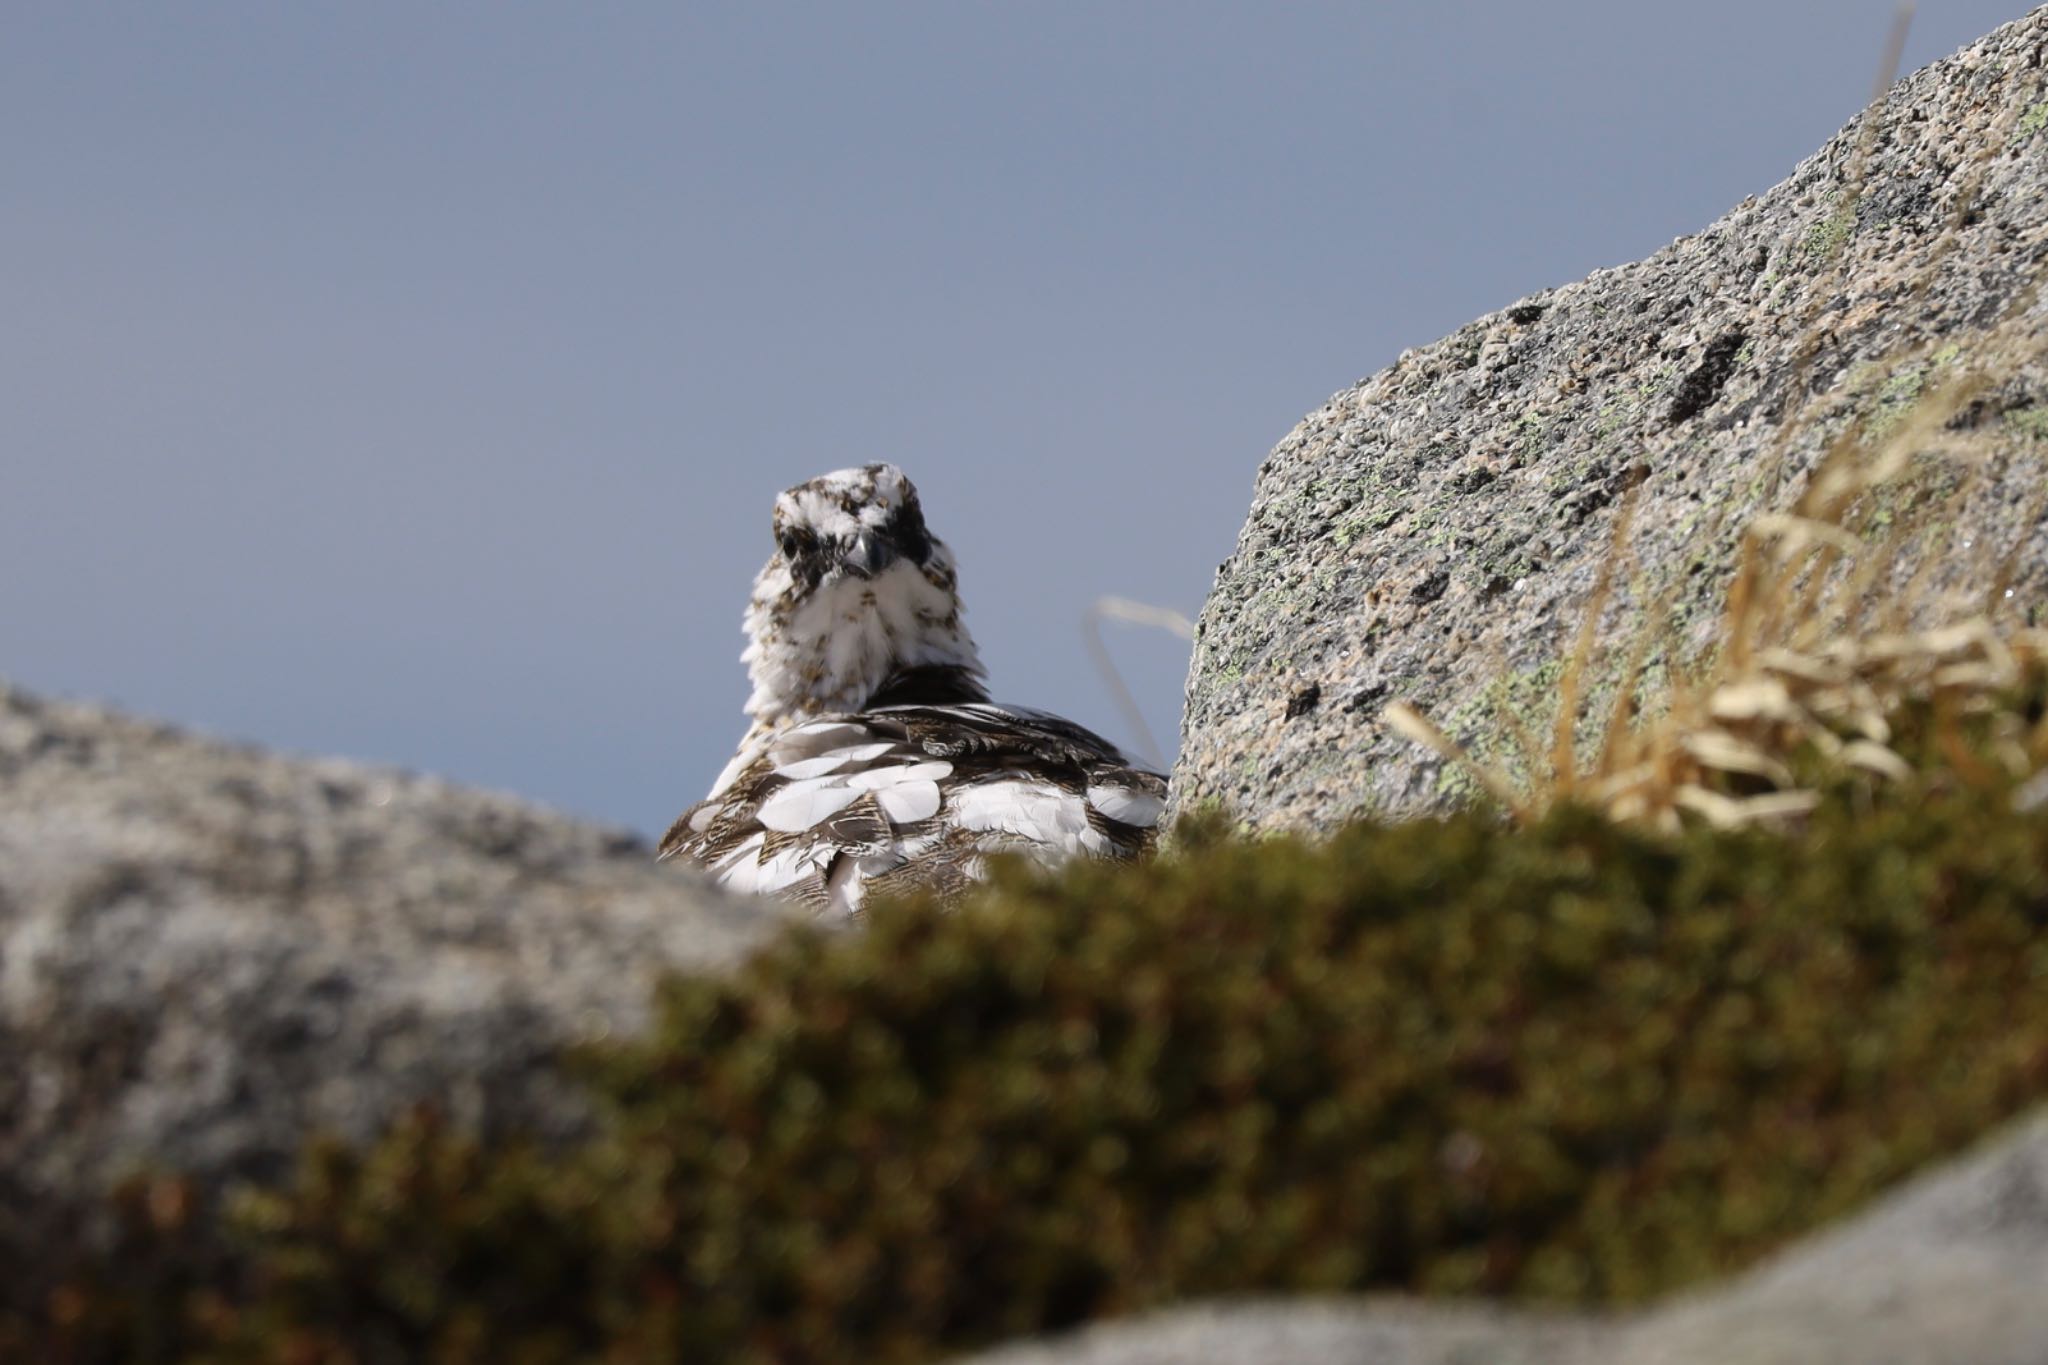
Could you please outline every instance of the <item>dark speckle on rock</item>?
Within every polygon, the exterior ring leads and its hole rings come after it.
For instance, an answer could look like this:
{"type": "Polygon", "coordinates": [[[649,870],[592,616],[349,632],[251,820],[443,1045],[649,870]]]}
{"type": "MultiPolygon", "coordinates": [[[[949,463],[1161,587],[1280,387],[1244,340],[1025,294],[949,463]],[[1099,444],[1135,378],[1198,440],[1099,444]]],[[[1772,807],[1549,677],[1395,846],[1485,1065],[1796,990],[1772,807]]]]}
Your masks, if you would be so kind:
{"type": "Polygon", "coordinates": [[[1390,686],[1384,682],[1376,682],[1365,686],[1356,691],[1344,704],[1343,708],[1346,712],[1355,713],[1363,712],[1374,707],[1390,693],[1390,686]]]}
{"type": "Polygon", "coordinates": [[[1295,691],[1287,700],[1284,718],[1291,720],[1298,718],[1315,710],[1320,703],[1321,689],[1318,683],[1312,682],[1295,691]]]}
{"type": "Polygon", "coordinates": [[[1709,344],[1700,363],[1679,385],[1668,414],[1668,421],[1675,425],[1693,418],[1710,405],[1723,389],[1734,371],[1737,357],[1747,339],[1746,333],[1739,327],[1725,332],[1709,344]]]}
{"type": "Polygon", "coordinates": [[[1410,599],[1419,604],[1431,603],[1442,597],[1450,584],[1451,578],[1448,570],[1440,569],[1433,572],[1412,588],[1410,594],[1410,599]]]}

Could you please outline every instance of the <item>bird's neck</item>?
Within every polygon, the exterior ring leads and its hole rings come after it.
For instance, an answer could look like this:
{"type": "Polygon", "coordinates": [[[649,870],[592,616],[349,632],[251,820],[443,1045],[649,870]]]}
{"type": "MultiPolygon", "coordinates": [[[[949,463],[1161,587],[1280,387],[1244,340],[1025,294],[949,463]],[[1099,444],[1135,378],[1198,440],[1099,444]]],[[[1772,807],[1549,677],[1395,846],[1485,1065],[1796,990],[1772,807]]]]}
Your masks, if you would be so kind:
{"type": "Polygon", "coordinates": [[[821,715],[862,712],[889,696],[895,705],[912,699],[985,700],[984,671],[976,646],[963,624],[949,584],[931,585],[922,576],[892,575],[888,581],[843,584],[813,596],[786,618],[774,615],[771,607],[758,601],[747,622],[752,640],[744,654],[754,687],[745,709],[754,720],[749,736],[770,733],[821,715]]]}

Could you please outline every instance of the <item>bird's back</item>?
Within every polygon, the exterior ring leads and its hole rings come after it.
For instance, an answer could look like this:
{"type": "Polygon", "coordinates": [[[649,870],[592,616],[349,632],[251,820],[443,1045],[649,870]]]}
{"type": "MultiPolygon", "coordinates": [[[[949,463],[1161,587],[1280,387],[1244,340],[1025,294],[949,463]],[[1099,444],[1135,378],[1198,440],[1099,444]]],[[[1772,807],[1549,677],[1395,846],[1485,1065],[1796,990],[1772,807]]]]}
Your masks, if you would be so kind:
{"type": "Polygon", "coordinates": [[[869,896],[883,891],[929,889],[949,896],[982,877],[989,855],[1016,851],[1050,864],[1076,856],[1132,858],[1149,848],[1166,797],[1163,777],[1132,765],[1112,744],[1082,727],[1034,709],[979,702],[890,705],[807,720],[774,734],[737,762],[710,797],[682,813],[662,841],[659,854],[701,864],[734,890],[783,895],[824,910],[857,911],[869,896]]]}

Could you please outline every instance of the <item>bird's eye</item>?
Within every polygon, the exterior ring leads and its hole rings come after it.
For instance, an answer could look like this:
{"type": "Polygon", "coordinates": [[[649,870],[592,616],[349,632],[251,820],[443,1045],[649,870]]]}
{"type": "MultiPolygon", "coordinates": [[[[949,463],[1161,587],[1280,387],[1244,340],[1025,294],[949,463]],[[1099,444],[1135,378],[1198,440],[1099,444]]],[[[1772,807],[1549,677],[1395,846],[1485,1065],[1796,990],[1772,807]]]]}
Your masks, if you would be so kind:
{"type": "Polygon", "coordinates": [[[800,528],[788,528],[781,531],[778,536],[778,545],[784,557],[793,560],[799,557],[810,541],[810,536],[800,528]]]}

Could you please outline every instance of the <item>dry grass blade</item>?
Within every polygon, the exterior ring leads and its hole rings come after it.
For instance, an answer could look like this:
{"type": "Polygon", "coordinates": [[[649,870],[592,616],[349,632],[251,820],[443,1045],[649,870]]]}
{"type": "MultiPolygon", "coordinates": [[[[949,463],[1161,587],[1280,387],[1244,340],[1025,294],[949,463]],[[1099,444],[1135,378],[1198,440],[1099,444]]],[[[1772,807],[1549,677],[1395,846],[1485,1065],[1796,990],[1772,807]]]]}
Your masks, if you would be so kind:
{"type": "Polygon", "coordinates": [[[1912,767],[1892,749],[1868,740],[1853,740],[1842,747],[1841,756],[1843,762],[1900,782],[1909,781],[1913,775],[1912,767]]]}
{"type": "Polygon", "coordinates": [[[1864,549],[1863,542],[1844,527],[1834,522],[1786,513],[1767,513],[1754,517],[1749,526],[1749,533],[1761,540],[1775,542],[1779,554],[1787,559],[1794,558],[1813,545],[1825,544],[1853,558],[1864,549]]]}
{"type": "Polygon", "coordinates": [[[1774,793],[1746,798],[1729,797],[1696,784],[1685,784],[1675,792],[1675,804],[1700,816],[1715,828],[1732,829],[1752,824],[1791,821],[1809,813],[1818,805],[1820,798],[1816,792],[1774,793]]]}
{"type": "Polygon", "coordinates": [[[1478,760],[1409,704],[1396,701],[1382,710],[1381,719],[1395,732],[1434,751],[1441,757],[1462,767],[1507,810],[1518,819],[1527,818],[1529,811],[1524,799],[1505,775],[1478,760]]]}
{"type": "Polygon", "coordinates": [[[1682,749],[1705,767],[1723,772],[1745,774],[1762,778],[1780,786],[1789,786],[1793,780],[1789,768],[1761,747],[1719,729],[1701,729],[1684,735],[1681,740],[1682,749]]]}
{"type": "Polygon", "coordinates": [[[1558,709],[1554,723],[1551,750],[1552,781],[1561,796],[1568,796],[1576,783],[1578,772],[1576,745],[1579,701],[1586,669],[1599,634],[1599,625],[1612,594],[1614,581],[1626,554],[1628,532],[1641,481],[1639,476],[1624,492],[1615,513],[1609,550],[1603,559],[1585,609],[1573,652],[1560,678],[1558,709]]]}
{"type": "Polygon", "coordinates": [[[1124,598],[1109,596],[1098,598],[1083,616],[1083,634],[1091,659],[1148,760],[1162,772],[1168,767],[1167,760],[1103,639],[1100,628],[1102,620],[1112,620],[1167,630],[1183,639],[1194,639],[1194,623],[1180,612],[1124,598]]]}

